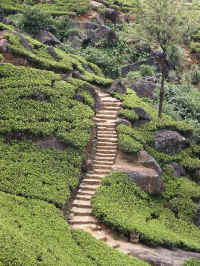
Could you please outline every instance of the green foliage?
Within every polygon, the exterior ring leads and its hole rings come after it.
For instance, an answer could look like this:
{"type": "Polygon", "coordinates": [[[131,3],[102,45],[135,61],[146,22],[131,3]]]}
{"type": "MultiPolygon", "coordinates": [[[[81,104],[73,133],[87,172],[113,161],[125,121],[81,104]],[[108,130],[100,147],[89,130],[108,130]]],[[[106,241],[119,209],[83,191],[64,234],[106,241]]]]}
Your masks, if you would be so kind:
{"type": "Polygon", "coordinates": [[[20,22],[20,28],[26,32],[33,34],[37,34],[40,30],[50,30],[53,26],[53,19],[40,9],[38,8],[30,8],[30,7],[25,9],[23,16],[20,22]]]}
{"type": "Polygon", "coordinates": [[[197,189],[196,184],[186,179],[181,179],[181,181],[171,178],[167,175],[170,181],[164,193],[161,197],[153,197],[140,190],[137,186],[128,179],[127,175],[120,172],[114,172],[105,178],[102,185],[97,191],[92,200],[93,212],[101,221],[111,226],[115,229],[128,235],[132,232],[138,232],[140,241],[149,245],[161,245],[167,247],[180,247],[180,248],[200,251],[200,230],[194,225],[192,221],[195,209],[195,204],[191,201],[194,191],[200,193],[200,188],[197,189]]]}
{"type": "Polygon", "coordinates": [[[138,142],[130,137],[129,135],[123,134],[119,134],[118,136],[119,144],[119,148],[123,151],[127,153],[138,153],[141,149],[142,151],[143,145],[138,142]]]}
{"type": "Polygon", "coordinates": [[[148,264],[137,259],[127,257],[127,256],[121,253],[119,253],[115,250],[95,239],[88,233],[80,230],[73,230],[72,233],[73,238],[79,246],[83,251],[85,255],[93,261],[95,265],[108,266],[125,266],[123,265],[130,266],[143,266],[148,265],[148,264]]]}
{"type": "Polygon", "coordinates": [[[73,239],[69,227],[61,215],[60,210],[51,204],[37,200],[26,199],[22,197],[18,197],[0,192],[0,260],[3,265],[20,265],[24,266],[31,265],[46,265],[50,266],[59,265],[64,266],[68,265],[71,266],[84,265],[92,266],[96,265],[84,254],[84,252],[73,239]]]}
{"type": "Polygon", "coordinates": [[[30,8],[30,6],[36,7],[46,13],[47,17],[49,15],[59,16],[64,15],[71,15],[80,14],[88,10],[91,6],[89,0],[80,0],[78,6],[77,3],[75,0],[55,0],[50,3],[36,3],[36,1],[32,0],[25,0],[23,4],[21,0],[2,0],[0,4],[0,6],[4,11],[5,13],[10,14],[18,12],[23,12],[25,8],[30,8]]]}
{"type": "Polygon", "coordinates": [[[130,121],[133,122],[139,119],[138,115],[136,114],[134,110],[122,109],[120,111],[120,116],[124,118],[126,118],[130,121]]]}
{"type": "Polygon", "coordinates": [[[148,65],[141,65],[140,68],[140,72],[143,77],[149,76],[153,76],[154,74],[154,68],[148,65]]]}
{"type": "MultiPolygon", "coordinates": [[[[77,88],[78,88],[67,82],[63,81],[56,81],[59,77],[51,72],[43,71],[24,67],[18,68],[8,64],[3,64],[0,66],[1,70],[0,88],[2,87],[0,101],[0,111],[1,117],[0,122],[1,128],[0,133],[14,135],[20,132],[26,135],[36,137],[43,137],[54,136],[66,143],[82,149],[87,145],[90,137],[90,129],[92,125],[90,119],[94,114],[90,107],[73,99],[77,88]],[[52,80],[56,82],[52,88],[52,80]],[[77,136],[74,135],[75,131],[77,136]]],[[[76,86],[80,86],[79,82],[76,86]]]]}
{"type": "Polygon", "coordinates": [[[184,263],[184,266],[199,266],[200,264],[200,260],[196,259],[190,259],[184,263]]]}

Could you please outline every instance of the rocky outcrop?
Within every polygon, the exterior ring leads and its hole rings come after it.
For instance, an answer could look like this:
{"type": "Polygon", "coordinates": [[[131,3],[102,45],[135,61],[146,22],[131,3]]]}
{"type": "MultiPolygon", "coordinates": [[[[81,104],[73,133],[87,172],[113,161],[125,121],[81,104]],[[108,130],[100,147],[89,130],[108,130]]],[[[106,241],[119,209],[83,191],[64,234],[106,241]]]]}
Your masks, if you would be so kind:
{"type": "Polygon", "coordinates": [[[107,44],[111,45],[115,43],[116,43],[117,39],[118,39],[116,33],[108,27],[106,26],[99,26],[97,29],[93,30],[89,30],[87,34],[87,40],[94,43],[99,41],[102,40],[106,42],[107,44]]]}
{"type": "Polygon", "coordinates": [[[43,30],[41,30],[35,37],[37,40],[44,44],[49,45],[56,46],[54,45],[61,44],[61,43],[51,32],[43,30]]]}
{"type": "Polygon", "coordinates": [[[159,130],[154,133],[155,135],[155,142],[154,146],[157,151],[166,153],[170,154],[175,153],[180,151],[184,148],[188,146],[188,142],[185,137],[184,137],[179,133],[177,131],[173,131],[167,130],[163,129],[165,130],[159,130]]]}
{"type": "Polygon", "coordinates": [[[141,150],[138,155],[137,162],[142,165],[148,168],[150,168],[156,170],[156,172],[160,175],[162,174],[162,170],[160,166],[156,160],[144,150],[141,150]]]}
{"type": "Polygon", "coordinates": [[[173,172],[173,176],[175,177],[179,177],[186,176],[186,172],[184,168],[181,164],[174,162],[170,164],[169,165],[170,169],[171,168],[173,172]]]}
{"type": "Polygon", "coordinates": [[[146,97],[152,99],[154,94],[154,91],[156,87],[156,79],[153,77],[144,77],[140,79],[139,79],[133,83],[128,85],[128,87],[134,90],[139,97],[146,97]]]}
{"type": "Polygon", "coordinates": [[[113,23],[115,23],[113,24],[119,23],[120,19],[120,11],[116,10],[117,9],[106,8],[104,11],[104,16],[107,20],[108,19],[113,23]]]}
{"type": "Polygon", "coordinates": [[[150,121],[150,117],[147,112],[143,109],[139,107],[135,107],[134,106],[133,111],[137,114],[138,118],[139,119],[134,122],[134,126],[139,126],[146,123],[150,121]]]}
{"type": "Polygon", "coordinates": [[[3,53],[7,52],[8,48],[8,41],[5,39],[0,39],[0,52],[3,53]]]}
{"type": "Polygon", "coordinates": [[[139,187],[144,191],[148,193],[156,195],[156,194],[160,194],[163,190],[163,184],[162,180],[160,176],[156,171],[152,171],[149,169],[147,170],[143,168],[139,168],[134,171],[132,171],[125,169],[120,169],[118,168],[117,170],[127,174],[130,180],[132,181],[139,187]]]}
{"type": "Polygon", "coordinates": [[[118,79],[114,81],[111,86],[107,91],[110,93],[115,92],[122,94],[125,94],[126,92],[126,88],[122,81],[119,79],[118,79]]]}

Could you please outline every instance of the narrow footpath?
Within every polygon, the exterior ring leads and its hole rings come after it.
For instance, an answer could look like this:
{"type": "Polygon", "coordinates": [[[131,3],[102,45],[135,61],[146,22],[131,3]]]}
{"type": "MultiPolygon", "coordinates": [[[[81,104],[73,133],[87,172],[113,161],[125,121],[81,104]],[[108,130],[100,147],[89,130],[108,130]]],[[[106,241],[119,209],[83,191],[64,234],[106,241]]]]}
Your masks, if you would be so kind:
{"type": "Polygon", "coordinates": [[[100,99],[100,107],[96,114],[94,120],[96,123],[96,145],[95,154],[92,163],[92,170],[89,170],[83,179],[81,183],[75,199],[72,204],[69,223],[70,221],[71,228],[78,229],[82,229],[91,233],[94,237],[121,252],[131,256],[136,257],[157,266],[181,266],[189,257],[200,258],[200,254],[198,253],[188,252],[176,249],[177,250],[170,250],[163,248],[151,248],[141,244],[135,244],[128,241],[125,237],[117,235],[104,225],[100,224],[94,216],[92,216],[92,212],[91,199],[97,189],[100,185],[103,177],[111,172],[117,155],[118,143],[116,128],[117,119],[121,104],[120,101],[103,92],[98,92],[100,99]]]}

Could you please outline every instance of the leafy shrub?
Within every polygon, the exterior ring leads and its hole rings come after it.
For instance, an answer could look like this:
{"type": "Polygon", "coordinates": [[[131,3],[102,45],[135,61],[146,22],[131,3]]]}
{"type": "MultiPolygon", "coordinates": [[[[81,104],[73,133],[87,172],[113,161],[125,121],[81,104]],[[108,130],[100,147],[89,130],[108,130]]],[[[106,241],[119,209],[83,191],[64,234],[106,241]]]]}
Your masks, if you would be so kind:
{"type": "Polygon", "coordinates": [[[196,259],[191,259],[187,261],[184,263],[184,266],[199,266],[200,264],[200,260],[196,259]]]}
{"type": "Polygon", "coordinates": [[[124,134],[119,134],[118,136],[119,142],[119,146],[122,151],[129,153],[137,153],[143,148],[142,144],[141,144],[129,136],[124,134]]]}
{"type": "Polygon", "coordinates": [[[178,181],[168,174],[166,174],[168,181],[165,193],[158,198],[151,196],[141,190],[132,182],[131,182],[126,174],[119,172],[114,172],[105,178],[101,186],[97,191],[92,200],[93,212],[96,217],[101,221],[111,226],[118,231],[125,233],[127,235],[132,232],[138,232],[140,241],[149,245],[161,245],[167,247],[179,247],[187,249],[199,251],[200,249],[200,241],[199,243],[200,230],[194,225],[192,221],[195,209],[195,204],[190,200],[194,193],[200,193],[200,187],[197,188],[195,183],[191,183],[188,179],[182,184],[182,180],[178,181]],[[178,206],[177,213],[175,211],[178,206]]]}
{"type": "Polygon", "coordinates": [[[153,76],[154,74],[154,68],[152,66],[146,65],[141,65],[140,67],[140,71],[141,75],[145,77],[148,76],[153,76]]]}
{"type": "Polygon", "coordinates": [[[28,7],[30,8],[25,9],[24,13],[19,25],[21,29],[27,32],[32,34],[36,34],[41,30],[50,30],[53,26],[53,21],[51,16],[47,16],[47,14],[40,9],[38,8],[32,8],[28,7]]]}

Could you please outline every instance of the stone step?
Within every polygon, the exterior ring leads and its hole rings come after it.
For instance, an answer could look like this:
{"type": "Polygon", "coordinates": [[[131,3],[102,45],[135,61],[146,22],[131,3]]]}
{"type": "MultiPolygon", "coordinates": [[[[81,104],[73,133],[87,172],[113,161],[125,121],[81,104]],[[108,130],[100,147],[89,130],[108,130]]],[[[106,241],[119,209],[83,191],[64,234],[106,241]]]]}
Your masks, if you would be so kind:
{"type": "Polygon", "coordinates": [[[86,208],[90,208],[91,206],[90,201],[75,200],[74,200],[72,204],[72,207],[86,208]]]}
{"type": "Polygon", "coordinates": [[[76,196],[76,199],[79,200],[85,200],[86,201],[91,200],[92,196],[93,195],[82,195],[78,193],[76,196]]]}
{"type": "Polygon", "coordinates": [[[93,236],[100,241],[106,242],[107,238],[104,232],[100,231],[96,231],[98,232],[93,233],[93,236]]]}
{"type": "Polygon", "coordinates": [[[98,223],[96,219],[92,216],[74,216],[73,219],[70,220],[70,223],[73,224],[96,224],[98,223]]]}
{"type": "Polygon", "coordinates": [[[100,101],[102,102],[104,106],[109,107],[107,106],[111,107],[115,106],[113,107],[118,106],[116,107],[120,106],[119,107],[121,106],[121,102],[117,101],[112,101],[102,100],[104,101],[100,101]]]}
{"type": "Polygon", "coordinates": [[[101,229],[101,227],[99,225],[95,224],[74,224],[70,226],[74,229],[81,229],[87,231],[91,233],[91,231],[97,231],[101,229]]]}
{"type": "Polygon", "coordinates": [[[99,155],[101,156],[96,155],[94,159],[94,161],[98,162],[97,161],[100,163],[103,162],[107,162],[108,161],[114,163],[115,159],[115,155],[112,155],[109,157],[110,156],[106,157],[104,153],[104,156],[102,155],[103,156],[99,155]]]}
{"type": "Polygon", "coordinates": [[[108,120],[107,119],[115,120],[117,116],[117,114],[112,115],[108,114],[96,114],[96,118],[100,118],[104,120],[104,119],[108,120]]]}
{"type": "Polygon", "coordinates": [[[97,126],[98,132],[102,132],[100,131],[105,132],[113,132],[114,133],[115,132],[116,133],[115,125],[113,128],[106,127],[104,123],[102,126],[97,126]]]}
{"type": "Polygon", "coordinates": [[[71,210],[72,214],[82,216],[87,216],[92,214],[92,208],[83,208],[73,207],[71,210]]]}
{"type": "Polygon", "coordinates": [[[93,185],[94,183],[94,185],[102,183],[101,182],[101,180],[97,179],[83,179],[82,184],[86,184],[93,185]]]}
{"type": "Polygon", "coordinates": [[[101,109],[103,110],[99,110],[96,114],[101,115],[105,115],[103,114],[107,115],[111,115],[116,116],[118,112],[119,111],[113,111],[115,110],[111,111],[113,110],[107,110],[101,109]]]}
{"type": "Polygon", "coordinates": [[[121,107],[119,106],[121,105],[117,106],[105,106],[105,104],[103,109],[99,109],[101,110],[112,111],[119,111],[121,107]]]}
{"type": "Polygon", "coordinates": [[[111,138],[118,139],[118,136],[116,132],[114,133],[115,132],[111,132],[107,131],[109,132],[101,131],[102,132],[97,131],[97,137],[107,138],[111,138]]]}
{"type": "Polygon", "coordinates": [[[109,128],[113,130],[115,130],[116,124],[115,123],[105,124],[107,123],[97,122],[96,124],[98,129],[100,126],[102,128],[103,127],[107,129],[109,128]]]}
{"type": "Polygon", "coordinates": [[[106,159],[104,159],[100,161],[99,160],[95,160],[93,161],[93,165],[113,165],[113,160],[110,161],[106,159]]]}
{"type": "Polygon", "coordinates": [[[79,189],[78,192],[80,195],[91,195],[91,196],[95,194],[95,192],[93,189],[92,191],[83,189],[79,189]]]}
{"type": "Polygon", "coordinates": [[[103,177],[103,175],[92,174],[88,174],[84,177],[87,179],[97,179],[101,181],[103,177]]]}
{"type": "Polygon", "coordinates": [[[110,241],[110,239],[107,243],[107,245],[108,245],[113,248],[116,249],[120,247],[120,244],[115,242],[116,241],[110,241]]]}
{"type": "Polygon", "coordinates": [[[113,144],[111,143],[115,144],[118,143],[118,138],[110,137],[106,137],[108,138],[104,137],[98,136],[97,137],[98,142],[110,143],[113,144]]]}
{"type": "MultiPolygon", "coordinates": [[[[80,189],[87,191],[96,191],[99,186],[100,185],[91,185],[81,184],[80,187],[80,189]]],[[[100,174],[99,173],[98,170],[96,173],[100,174]]]]}
{"type": "Polygon", "coordinates": [[[109,150],[108,148],[108,150],[103,147],[99,147],[96,151],[96,153],[104,153],[104,155],[108,156],[106,155],[110,155],[115,156],[117,152],[117,149],[113,149],[115,150],[111,149],[109,150]]]}
{"type": "Polygon", "coordinates": [[[107,141],[102,141],[98,140],[97,143],[96,147],[97,145],[97,147],[102,146],[106,147],[105,146],[113,147],[117,147],[118,146],[117,143],[115,143],[107,141]]]}
{"type": "Polygon", "coordinates": [[[94,170],[94,173],[100,174],[98,173],[104,174],[105,174],[105,175],[110,173],[111,172],[110,168],[109,170],[98,169],[94,170]]]}
{"type": "Polygon", "coordinates": [[[131,256],[131,252],[128,250],[123,249],[119,248],[117,248],[118,251],[125,254],[129,256],[130,254],[131,256]]]}
{"type": "Polygon", "coordinates": [[[100,152],[98,153],[96,153],[95,156],[94,161],[95,159],[98,160],[95,158],[99,157],[97,158],[103,159],[107,159],[111,160],[115,158],[115,152],[113,153],[107,154],[105,155],[104,153],[100,152]]]}
{"type": "Polygon", "coordinates": [[[93,166],[93,169],[94,171],[98,169],[107,170],[108,168],[108,170],[112,168],[112,165],[104,165],[106,164],[102,165],[104,164],[100,165],[96,164],[93,166]]]}

